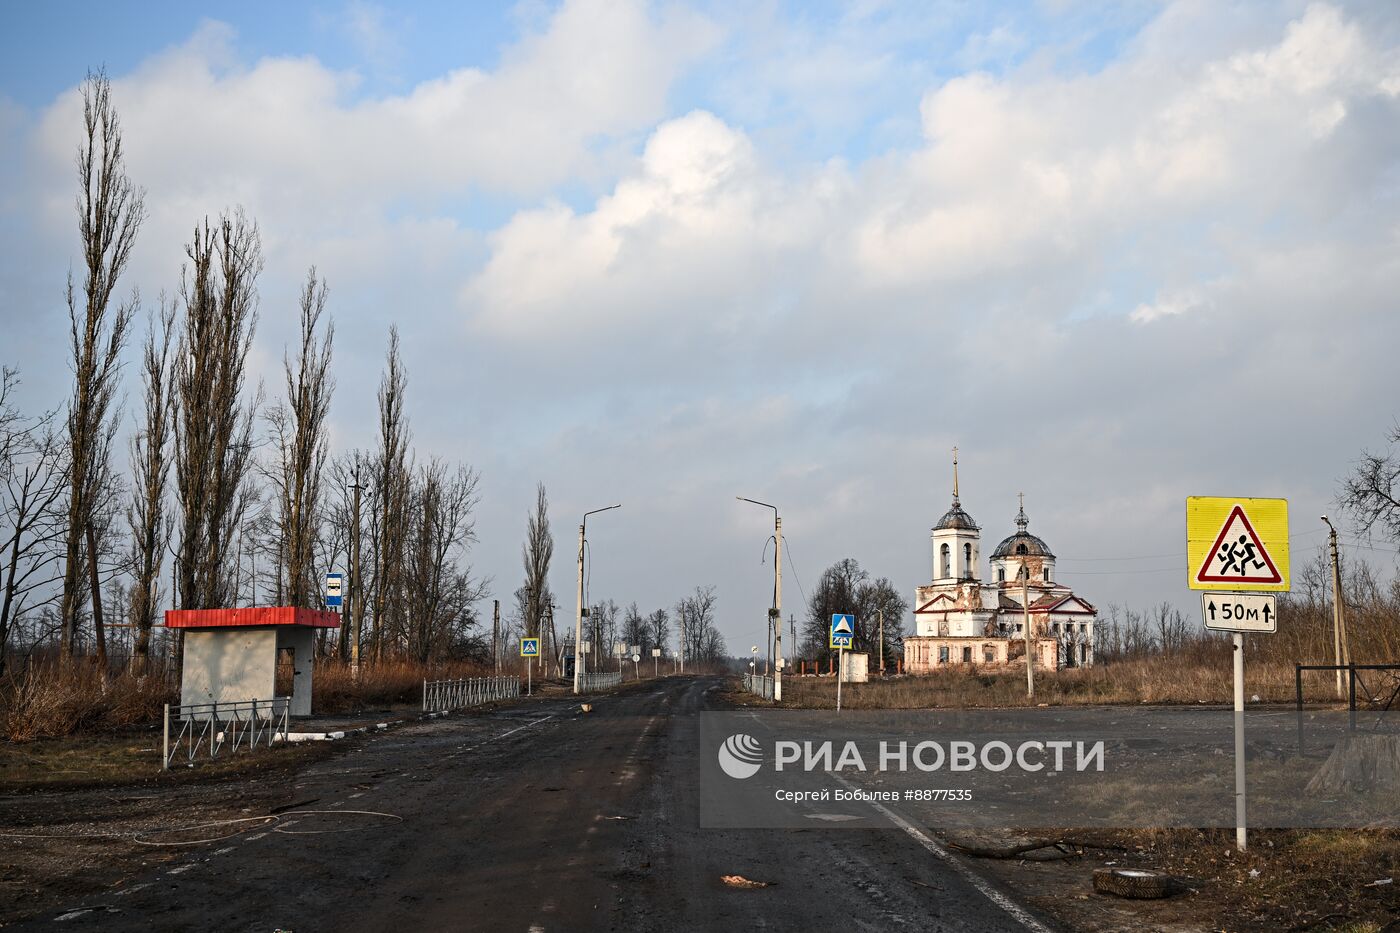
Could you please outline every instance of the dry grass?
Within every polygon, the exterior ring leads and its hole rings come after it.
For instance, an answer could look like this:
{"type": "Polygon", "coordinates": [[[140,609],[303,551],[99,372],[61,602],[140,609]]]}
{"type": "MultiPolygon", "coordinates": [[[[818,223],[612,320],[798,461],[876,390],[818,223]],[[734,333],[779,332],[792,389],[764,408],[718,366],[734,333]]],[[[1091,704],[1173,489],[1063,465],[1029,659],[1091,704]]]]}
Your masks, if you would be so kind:
{"type": "MultiPolygon", "coordinates": [[[[13,743],[106,732],[134,725],[148,725],[160,721],[164,703],[179,703],[176,679],[154,674],[140,678],[124,671],[105,676],[90,663],[70,665],[54,661],[32,665],[25,672],[14,672],[0,682],[0,733],[13,743]]],[[[399,659],[363,666],[359,679],[352,678],[348,667],[335,660],[317,661],[313,693],[314,713],[339,713],[419,703],[424,680],[485,676],[491,672],[481,665],[459,662],[424,665],[399,659]]],[[[292,686],[290,665],[278,673],[278,693],[285,696],[292,686]]]]}
{"type": "Polygon", "coordinates": [[[11,742],[66,736],[85,731],[107,730],[135,724],[153,722],[160,718],[164,702],[176,702],[175,689],[160,676],[137,677],[127,673],[108,675],[89,664],[67,665],[52,663],[32,666],[24,674],[15,674],[0,683],[0,729],[11,742]]]}
{"type": "MultiPolygon", "coordinates": [[[[1166,657],[1132,660],[1056,672],[1037,671],[1035,698],[1027,698],[1024,669],[951,669],[927,675],[892,677],[863,684],[844,684],[842,690],[842,707],[861,709],[984,708],[1036,705],[1159,704],[1231,703],[1234,677],[1228,654],[1222,659],[1181,659],[1166,657]]],[[[1257,659],[1246,665],[1246,696],[1258,696],[1262,702],[1291,703],[1295,695],[1295,674],[1293,665],[1257,659]]],[[[835,682],[833,677],[786,677],[783,684],[783,706],[803,708],[830,708],[835,706],[835,682]]],[[[1305,700],[1334,701],[1333,681],[1321,674],[1308,674],[1304,680],[1305,700]]]]}
{"type": "MultiPolygon", "coordinates": [[[[362,664],[359,678],[352,677],[349,666],[334,659],[317,662],[314,677],[313,705],[315,713],[342,713],[421,702],[423,681],[490,676],[493,672],[488,666],[465,662],[445,662],[427,665],[404,660],[390,660],[372,664],[362,664]]],[[[290,670],[287,670],[285,684],[279,676],[279,694],[290,690],[290,670]]]]}
{"type": "Polygon", "coordinates": [[[1248,929],[1358,931],[1380,929],[1395,917],[1400,901],[1394,882],[1375,886],[1370,883],[1400,874],[1400,834],[1387,830],[1262,830],[1251,832],[1249,853],[1234,852],[1232,830],[1171,830],[1110,831],[1102,835],[1128,849],[1129,862],[1171,872],[1226,908],[1231,927],[1248,929]]]}

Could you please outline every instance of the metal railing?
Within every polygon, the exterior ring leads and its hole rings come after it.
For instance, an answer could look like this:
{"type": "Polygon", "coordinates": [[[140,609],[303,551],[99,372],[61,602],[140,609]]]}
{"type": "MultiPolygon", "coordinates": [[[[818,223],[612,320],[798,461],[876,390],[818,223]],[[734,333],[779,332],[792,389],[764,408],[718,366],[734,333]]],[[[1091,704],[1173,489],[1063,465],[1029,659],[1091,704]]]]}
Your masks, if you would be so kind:
{"type": "Polygon", "coordinates": [[[773,699],[774,689],[774,681],[773,676],[744,673],[745,689],[767,700],[773,699]]]}
{"type": "Polygon", "coordinates": [[[241,749],[253,750],[260,744],[268,748],[276,741],[286,741],[288,735],[290,698],[278,697],[273,699],[179,705],[165,704],[162,755],[162,769],[168,771],[175,757],[183,755],[186,763],[192,765],[201,754],[211,759],[225,753],[231,754],[241,749]]]}
{"type": "Polygon", "coordinates": [[[580,678],[580,691],[600,690],[622,685],[622,674],[618,672],[584,672],[580,678]]]}
{"type": "Polygon", "coordinates": [[[423,712],[438,712],[519,697],[521,690],[519,676],[500,676],[423,682],[423,712]]]}

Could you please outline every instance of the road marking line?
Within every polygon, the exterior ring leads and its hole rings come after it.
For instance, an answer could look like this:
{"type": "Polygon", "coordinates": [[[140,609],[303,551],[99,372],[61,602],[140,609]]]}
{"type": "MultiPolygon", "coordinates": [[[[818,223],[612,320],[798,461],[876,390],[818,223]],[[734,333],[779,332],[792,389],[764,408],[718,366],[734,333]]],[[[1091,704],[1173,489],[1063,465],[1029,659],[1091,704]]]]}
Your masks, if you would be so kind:
{"type": "Polygon", "coordinates": [[[516,728],[489,738],[471,746],[464,746],[459,749],[458,754],[475,750],[484,745],[509,736],[525,729],[554,718],[558,714],[552,714],[529,722],[516,728]]]}
{"type": "MultiPolygon", "coordinates": [[[[1052,933],[1051,929],[1005,895],[958,859],[945,847],[903,817],[878,802],[866,801],[874,808],[928,851],[944,862],[966,881],[1028,930],[1038,933],[1052,933]]],[[[836,772],[829,772],[833,778],[854,792],[861,789],[836,772]]]]}
{"type": "Polygon", "coordinates": [[[176,875],[187,871],[196,866],[192,863],[171,869],[166,873],[169,875],[176,875]]]}

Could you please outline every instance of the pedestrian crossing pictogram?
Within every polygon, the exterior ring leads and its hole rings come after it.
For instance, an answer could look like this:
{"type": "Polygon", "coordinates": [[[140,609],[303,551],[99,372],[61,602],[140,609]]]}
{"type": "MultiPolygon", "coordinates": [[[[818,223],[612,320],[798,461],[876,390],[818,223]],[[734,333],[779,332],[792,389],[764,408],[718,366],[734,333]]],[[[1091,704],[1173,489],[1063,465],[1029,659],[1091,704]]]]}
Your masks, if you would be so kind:
{"type": "Polygon", "coordinates": [[[1288,541],[1286,499],[1235,499],[1194,497],[1189,499],[1187,512],[1190,585],[1193,589],[1282,591],[1288,589],[1288,541]]]}

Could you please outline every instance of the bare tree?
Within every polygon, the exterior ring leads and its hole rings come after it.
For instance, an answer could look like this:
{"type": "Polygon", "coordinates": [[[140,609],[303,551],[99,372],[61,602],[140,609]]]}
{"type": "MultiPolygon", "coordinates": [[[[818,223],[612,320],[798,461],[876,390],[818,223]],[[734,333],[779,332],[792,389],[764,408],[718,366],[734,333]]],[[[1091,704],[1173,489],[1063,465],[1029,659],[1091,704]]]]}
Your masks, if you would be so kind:
{"type": "Polygon", "coordinates": [[[269,477],[278,495],[279,565],[287,583],[283,601],[292,606],[313,607],[319,590],[315,578],[315,548],[321,515],[321,479],[328,453],[326,421],[335,384],[329,373],[335,325],[327,319],[323,332],[319,333],[327,296],[325,284],[311,267],[299,299],[300,344],[295,361],[284,355],[286,399],[267,414],[274,433],[277,460],[269,477]]]}
{"type": "MultiPolygon", "coordinates": [[[[84,259],[84,278],[81,295],[70,271],[66,291],[74,385],[67,416],[69,479],[64,571],[60,611],[62,655],[72,657],[83,590],[87,545],[99,490],[109,479],[111,446],[117,422],[114,406],[122,351],[138,300],[136,295],[109,311],[117,281],[126,267],[137,234],[145,217],[144,194],[126,175],[119,118],[112,102],[110,82],[104,72],[90,73],[83,85],[84,137],[77,156],[79,227],[84,259]]],[[[93,586],[94,615],[100,620],[100,595],[93,586]]]]}
{"type": "Polygon", "coordinates": [[[216,228],[206,223],[196,228],[186,253],[190,261],[180,289],[184,315],[172,375],[175,439],[174,467],[179,513],[180,539],[176,571],[178,604],[184,608],[214,608],[226,605],[235,590],[235,574],[229,572],[230,552],[252,494],[248,481],[252,457],[252,430],[259,399],[245,400],[245,365],[256,325],[256,280],[263,266],[258,228],[240,212],[221,217],[216,228]]]}
{"type": "Polygon", "coordinates": [[[809,599],[807,617],[802,630],[802,656],[814,659],[827,658],[832,652],[829,646],[830,618],[835,613],[857,613],[854,644],[861,650],[868,650],[871,620],[865,618],[858,612],[860,588],[867,584],[868,574],[853,558],[845,558],[828,567],[823,573],[809,599]]]}
{"type": "Polygon", "coordinates": [[[872,664],[879,666],[880,634],[881,619],[883,616],[883,647],[886,664],[893,666],[896,659],[903,656],[904,621],[910,606],[888,578],[882,577],[874,581],[864,581],[856,588],[854,608],[858,632],[862,637],[858,649],[868,651],[872,657],[872,664]]]}
{"type": "Polygon", "coordinates": [[[1353,517],[1361,530],[1367,534],[1378,528],[1391,540],[1400,540],[1400,490],[1395,489],[1400,476],[1400,456],[1393,448],[1400,443],[1400,425],[1391,429],[1386,439],[1392,449],[1378,455],[1365,450],[1351,476],[1344,480],[1340,496],[1340,503],[1353,517]]]}
{"type": "Polygon", "coordinates": [[[623,637],[629,647],[636,646],[643,655],[647,654],[651,647],[649,631],[646,618],[642,616],[636,603],[632,602],[625,611],[622,624],[623,630],[623,637]]]}
{"type": "Polygon", "coordinates": [[[448,652],[476,622],[474,604],[485,595],[484,584],[474,580],[464,562],[468,549],[475,538],[474,519],[479,478],[473,470],[461,466],[451,473],[440,460],[433,459],[420,468],[412,489],[405,567],[405,594],[408,623],[407,638],[411,655],[422,663],[448,652]]]}
{"type": "Polygon", "coordinates": [[[670,637],[669,616],[666,609],[657,609],[647,617],[646,624],[650,646],[654,648],[666,648],[670,637]]]}
{"type": "Polygon", "coordinates": [[[391,642],[402,635],[402,596],[411,480],[409,464],[409,435],[404,412],[407,378],[400,354],[400,344],[397,328],[391,325],[385,370],[378,393],[380,440],[374,466],[376,488],[372,511],[372,539],[376,560],[373,612],[375,657],[383,657],[391,642]]]}
{"type": "Polygon", "coordinates": [[[127,513],[131,542],[130,566],[132,579],[128,616],[133,632],[132,669],[139,674],[147,670],[151,632],[161,600],[159,580],[170,529],[165,503],[170,464],[168,447],[171,432],[170,355],[175,323],[175,310],[163,301],[159,317],[150,323],[142,355],[142,378],[144,394],[144,416],[142,425],[131,441],[130,457],[132,466],[134,494],[127,513]]]}
{"type": "Polygon", "coordinates": [[[692,595],[681,600],[676,607],[676,612],[681,621],[681,638],[683,654],[688,664],[700,664],[715,663],[723,660],[725,653],[724,641],[716,626],[715,610],[717,599],[714,586],[697,586],[692,595]]]}
{"type": "Polygon", "coordinates": [[[8,367],[0,370],[0,568],[0,674],[5,670],[13,626],[27,611],[43,605],[46,595],[61,575],[67,524],[62,508],[63,495],[68,488],[66,439],[53,433],[53,412],[33,419],[25,418],[11,403],[12,390],[18,382],[18,373],[8,367]]]}
{"type": "MultiPolygon", "coordinates": [[[[552,598],[548,583],[548,575],[554,549],[554,541],[550,528],[548,514],[548,501],[544,483],[538,483],[535,509],[527,518],[526,539],[522,547],[522,557],[525,575],[524,588],[526,595],[525,615],[526,637],[546,637],[541,624],[552,598]]],[[[541,652],[547,658],[554,657],[551,649],[541,652]]]]}

